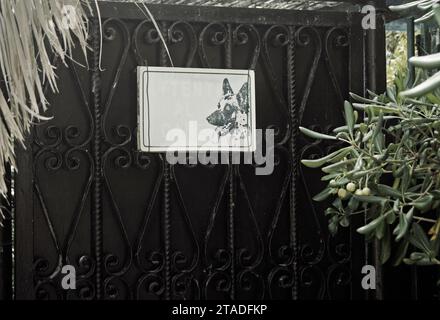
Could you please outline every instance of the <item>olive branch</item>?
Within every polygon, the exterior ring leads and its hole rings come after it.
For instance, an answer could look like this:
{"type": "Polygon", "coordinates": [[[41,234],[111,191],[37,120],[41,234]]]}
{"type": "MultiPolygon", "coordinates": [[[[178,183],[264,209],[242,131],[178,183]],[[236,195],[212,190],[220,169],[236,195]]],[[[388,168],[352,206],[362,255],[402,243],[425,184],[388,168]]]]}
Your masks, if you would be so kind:
{"type": "MultiPolygon", "coordinates": [[[[429,70],[440,68],[440,54],[409,58],[409,63],[419,68],[414,87],[406,90],[402,77],[396,77],[395,87],[388,87],[386,93],[379,95],[370,92],[367,98],[351,94],[354,103],[344,102],[345,125],[337,128],[330,134],[323,134],[301,127],[303,134],[316,139],[341,141],[344,145],[336,151],[320,159],[302,160],[303,165],[312,168],[321,168],[324,174],[322,179],[328,186],[313,199],[317,202],[332,198],[331,205],[325,212],[329,219],[329,231],[335,234],[340,226],[347,227],[355,215],[366,214],[369,222],[356,230],[370,239],[376,239],[381,242],[381,260],[383,264],[390,259],[394,247],[393,264],[397,265],[402,262],[419,265],[439,265],[440,233],[440,94],[440,72],[429,76],[429,70]]],[[[416,9],[427,11],[419,21],[434,19],[440,22],[440,13],[437,1],[417,1],[391,9],[401,11],[416,9]]]]}

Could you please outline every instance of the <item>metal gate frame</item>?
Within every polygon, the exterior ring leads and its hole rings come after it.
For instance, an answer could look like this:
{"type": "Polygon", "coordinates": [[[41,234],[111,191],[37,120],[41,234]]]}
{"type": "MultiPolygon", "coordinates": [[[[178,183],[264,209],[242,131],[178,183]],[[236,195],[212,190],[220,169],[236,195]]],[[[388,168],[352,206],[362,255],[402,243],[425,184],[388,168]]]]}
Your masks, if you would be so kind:
{"type": "MultiPolygon", "coordinates": [[[[349,29],[350,60],[349,75],[350,91],[363,95],[367,88],[376,91],[381,91],[385,88],[384,25],[382,17],[378,14],[377,29],[366,31],[361,28],[361,15],[357,13],[293,11],[257,9],[198,7],[171,5],[149,5],[150,9],[158,21],[176,21],[184,19],[193,22],[208,23],[214,21],[225,23],[245,23],[266,25],[273,24],[289,26],[290,42],[288,49],[291,57],[288,62],[289,74],[289,102],[292,118],[292,141],[290,149],[295,160],[294,175],[290,185],[289,194],[291,199],[290,222],[292,244],[296,249],[296,217],[297,213],[295,209],[298,168],[298,158],[296,142],[298,121],[298,105],[295,94],[296,80],[294,70],[294,60],[295,48],[292,32],[296,26],[319,26],[344,27],[349,29]],[[363,57],[364,64],[358,65],[358,57],[363,57]]],[[[17,299],[35,299],[35,293],[30,289],[34,287],[33,270],[34,263],[33,244],[33,217],[32,209],[35,198],[33,188],[33,162],[32,153],[17,147],[19,173],[16,177],[15,188],[16,206],[15,204],[16,219],[15,252],[18,253],[15,258],[15,295],[17,299]]],[[[95,167],[100,169],[102,156],[99,147],[101,136],[99,127],[101,114],[100,78],[99,63],[99,37],[97,20],[93,19],[92,46],[95,50],[91,60],[92,90],[93,105],[91,106],[96,124],[92,145],[92,155],[95,167]]],[[[100,170],[95,170],[93,178],[92,192],[94,196],[92,218],[94,222],[94,253],[97,265],[96,274],[96,299],[102,299],[102,283],[100,266],[102,262],[102,231],[101,184],[102,176],[100,170]]],[[[354,231],[364,221],[357,221],[351,227],[352,240],[351,247],[357,249],[352,251],[352,269],[360,272],[353,272],[352,283],[361,283],[361,267],[365,263],[369,253],[364,250],[365,240],[354,231]]],[[[100,3],[103,19],[113,17],[120,19],[144,19],[136,6],[125,3],[100,3]]],[[[165,169],[163,187],[165,205],[163,211],[165,222],[169,220],[170,208],[166,205],[169,189],[169,167],[165,169]]],[[[365,298],[368,294],[360,288],[353,286],[351,297],[358,299],[365,298]]],[[[27,139],[26,150],[31,150],[32,135],[27,139]]],[[[295,262],[292,266],[297,282],[298,272],[295,262]]],[[[230,214],[233,220],[233,198],[231,198],[230,214]]],[[[381,298],[381,282],[379,281],[377,296],[381,298]]],[[[292,298],[297,300],[298,296],[294,285],[292,298]]],[[[169,274],[169,262],[165,261],[165,272],[169,274]]],[[[170,297],[168,284],[166,288],[165,299],[170,297]]],[[[230,66],[230,56],[226,55],[226,64],[230,66]]],[[[169,251],[169,243],[165,240],[165,251],[169,251]]],[[[233,191],[235,187],[231,181],[230,187],[233,191]]],[[[166,55],[162,63],[166,64],[166,55]]]]}

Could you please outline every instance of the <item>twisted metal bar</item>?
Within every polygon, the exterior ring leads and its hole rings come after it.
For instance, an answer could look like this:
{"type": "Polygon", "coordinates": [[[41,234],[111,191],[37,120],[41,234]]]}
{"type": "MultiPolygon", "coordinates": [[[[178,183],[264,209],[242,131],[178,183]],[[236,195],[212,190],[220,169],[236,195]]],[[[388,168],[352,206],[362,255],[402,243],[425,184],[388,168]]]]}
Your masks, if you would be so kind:
{"type": "MultiPolygon", "coordinates": [[[[163,223],[164,239],[165,261],[165,266],[164,270],[165,274],[165,299],[170,301],[171,297],[171,239],[171,230],[170,197],[170,174],[171,170],[170,166],[166,161],[165,154],[163,160],[164,162],[164,170],[163,193],[163,223]]],[[[160,51],[160,62],[162,66],[168,66],[168,56],[164,46],[162,44],[160,51]]],[[[161,25],[165,41],[168,41],[168,35],[165,31],[167,27],[165,22],[162,22],[161,25]]]]}
{"type": "MultiPolygon", "coordinates": [[[[230,163],[229,182],[229,203],[228,207],[229,211],[228,224],[228,244],[230,252],[231,262],[230,270],[231,276],[231,285],[230,296],[233,301],[235,298],[236,292],[236,283],[235,260],[235,235],[234,218],[235,196],[235,172],[236,166],[232,164],[232,153],[230,153],[229,158],[230,163]]],[[[229,23],[227,26],[227,35],[225,47],[225,64],[228,69],[232,68],[232,27],[229,23]]]]}
{"type": "Polygon", "coordinates": [[[170,168],[168,163],[164,163],[164,171],[163,194],[163,223],[164,239],[165,261],[165,270],[164,268],[165,276],[165,299],[170,301],[171,295],[171,233],[170,207],[170,168]]]}
{"type": "Polygon", "coordinates": [[[289,30],[288,59],[288,81],[289,87],[288,89],[290,109],[290,119],[291,131],[290,148],[292,159],[292,175],[290,187],[290,243],[293,250],[293,255],[294,257],[292,262],[293,274],[292,299],[297,301],[298,297],[297,256],[298,249],[297,238],[296,204],[296,181],[298,169],[297,144],[298,129],[299,125],[298,120],[298,109],[296,105],[296,91],[295,58],[295,44],[294,40],[295,28],[290,25],[289,30]]]}
{"type": "Polygon", "coordinates": [[[102,175],[101,152],[101,135],[102,131],[101,112],[101,84],[100,61],[100,44],[99,21],[98,19],[93,19],[92,26],[92,47],[93,51],[92,66],[92,79],[93,109],[93,118],[95,125],[94,135],[92,144],[94,167],[94,175],[92,211],[93,215],[94,239],[94,251],[96,263],[96,298],[99,300],[102,296],[102,252],[103,246],[102,223],[102,192],[101,179],[102,175]]]}
{"type": "Polygon", "coordinates": [[[235,198],[234,194],[235,190],[234,177],[235,179],[234,170],[235,166],[231,166],[229,177],[229,200],[228,235],[228,244],[230,252],[231,262],[230,270],[231,276],[231,287],[230,296],[233,301],[235,298],[235,279],[236,275],[235,270],[235,239],[234,216],[235,198]]]}

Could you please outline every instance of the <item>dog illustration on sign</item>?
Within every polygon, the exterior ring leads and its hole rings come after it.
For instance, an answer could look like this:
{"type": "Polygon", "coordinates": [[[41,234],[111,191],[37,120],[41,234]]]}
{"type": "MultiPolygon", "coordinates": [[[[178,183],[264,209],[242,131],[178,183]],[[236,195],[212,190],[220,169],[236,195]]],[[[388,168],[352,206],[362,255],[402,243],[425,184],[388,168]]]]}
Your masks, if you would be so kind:
{"type": "Polygon", "coordinates": [[[240,140],[247,139],[249,135],[249,125],[248,121],[250,108],[249,101],[249,93],[248,82],[245,82],[237,94],[234,93],[227,77],[223,82],[223,94],[217,106],[217,110],[210,114],[207,118],[208,123],[216,127],[216,130],[219,140],[225,136],[229,136],[234,140],[240,140]]]}

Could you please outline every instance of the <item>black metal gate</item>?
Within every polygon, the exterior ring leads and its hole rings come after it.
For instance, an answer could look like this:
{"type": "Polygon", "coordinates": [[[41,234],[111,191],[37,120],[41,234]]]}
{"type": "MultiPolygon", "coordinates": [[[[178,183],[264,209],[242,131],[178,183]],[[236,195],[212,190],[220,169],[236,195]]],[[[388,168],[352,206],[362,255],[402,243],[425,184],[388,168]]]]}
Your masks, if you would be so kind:
{"type": "MultiPolygon", "coordinates": [[[[50,109],[55,119],[37,126],[28,140],[27,149],[18,152],[19,168],[15,189],[16,203],[16,297],[28,299],[330,299],[362,298],[364,294],[360,286],[360,269],[365,262],[364,242],[354,231],[356,225],[335,237],[329,236],[322,206],[310,199],[321,187],[319,174],[300,167],[298,158],[324,154],[331,146],[304,139],[298,134],[298,123],[327,131],[342,121],[341,107],[349,91],[363,94],[366,84],[366,58],[376,59],[367,52],[359,13],[349,13],[151,5],[152,12],[159,21],[176,66],[255,69],[257,89],[257,128],[273,128],[276,132],[276,167],[272,176],[255,176],[253,166],[244,165],[192,166],[169,166],[162,155],[139,153],[136,149],[136,65],[170,65],[167,55],[153,26],[133,4],[101,4],[103,39],[102,62],[100,66],[100,38],[98,21],[94,19],[88,70],[72,62],[69,67],[59,66],[60,94],[52,96],[50,109]],[[62,265],[74,265],[77,270],[77,291],[65,291],[60,288],[62,265]]],[[[370,42],[370,52],[383,52],[382,22],[378,21],[377,37],[370,42]]],[[[379,74],[368,74],[371,79],[383,78],[383,57],[377,56],[379,74]]],[[[78,63],[86,64],[79,51],[76,57],[78,63]]]]}

